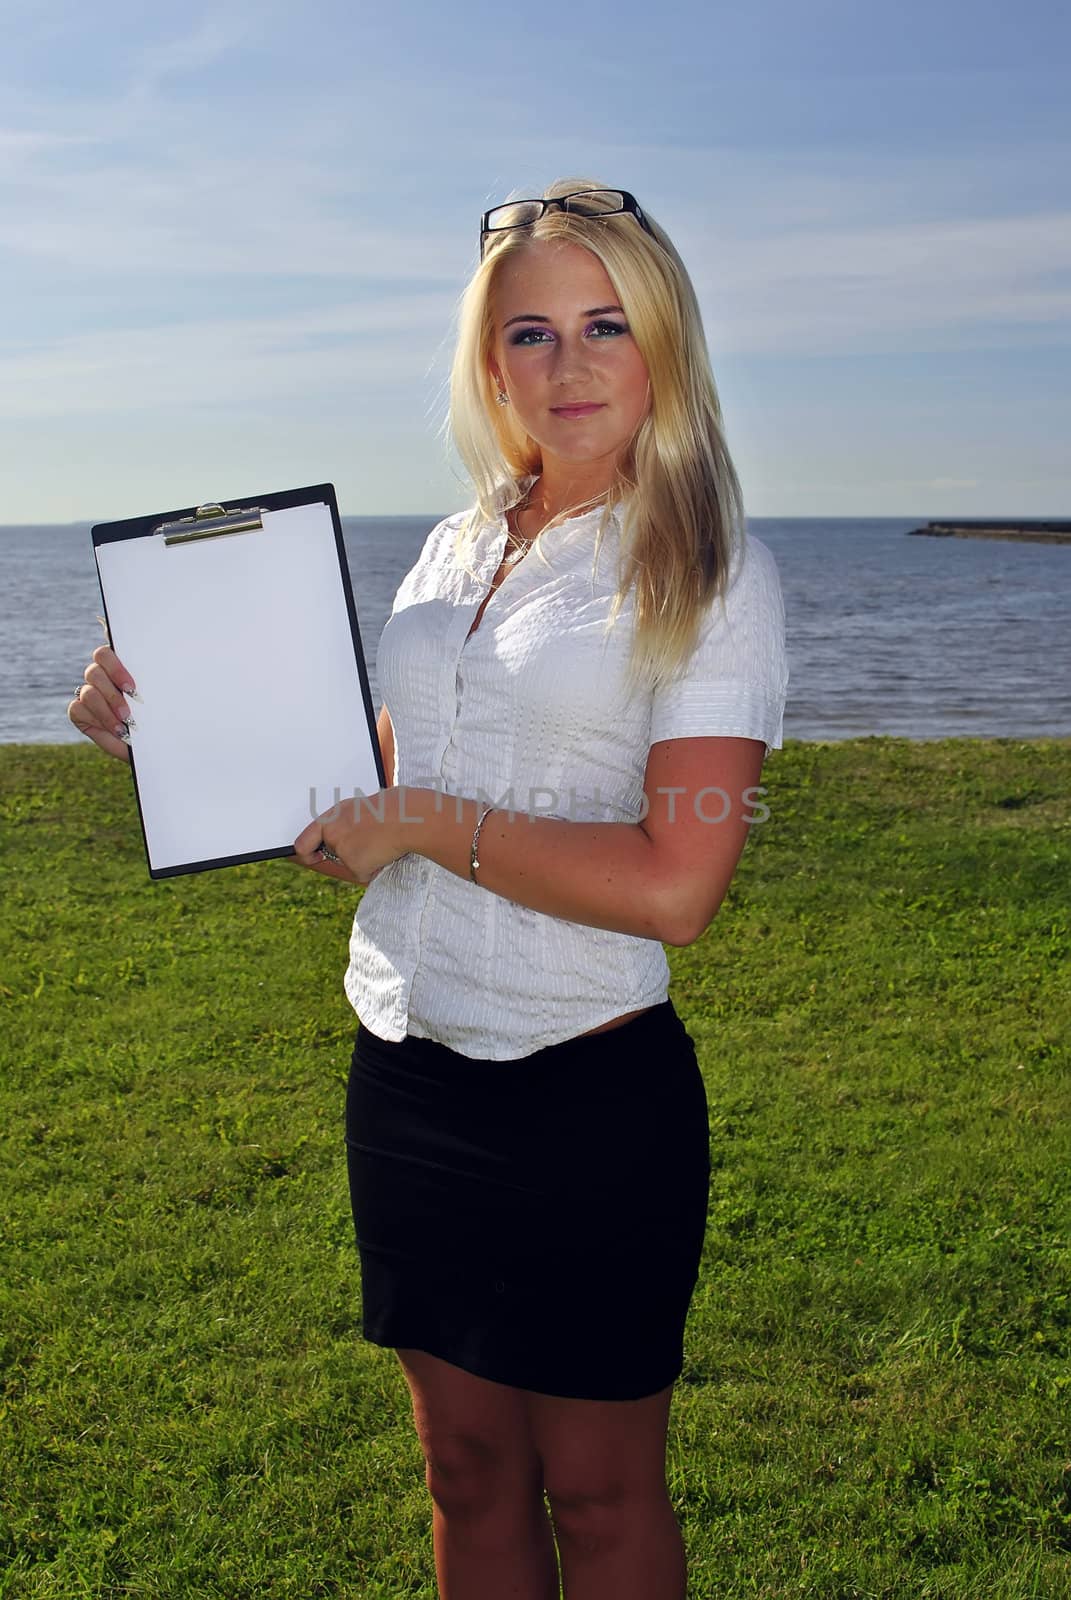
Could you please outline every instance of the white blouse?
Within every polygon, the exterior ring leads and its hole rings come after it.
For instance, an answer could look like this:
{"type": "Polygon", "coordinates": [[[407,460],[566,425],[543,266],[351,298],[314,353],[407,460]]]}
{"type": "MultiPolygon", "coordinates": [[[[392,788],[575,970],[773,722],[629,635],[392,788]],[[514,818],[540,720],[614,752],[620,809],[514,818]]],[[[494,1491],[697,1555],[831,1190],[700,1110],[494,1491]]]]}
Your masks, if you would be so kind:
{"type": "MultiPolygon", "coordinates": [[[[394,784],[431,788],[520,812],[583,821],[637,821],[643,814],[643,782],[650,746],[657,741],[703,735],[743,736],[780,749],[788,677],[782,592],[774,557],[763,541],[747,534],[734,555],[723,611],[715,600],[685,678],[644,693],[624,687],[634,597],[631,590],[611,631],[603,633],[617,581],[620,523],[612,516],[592,567],[600,507],[545,531],[492,594],[474,635],[466,637],[507,549],[505,517],[480,525],[465,571],[454,550],[455,537],[470,512],[446,518],[434,528],[398,592],[379,644],[376,670],[395,733],[394,784]]],[[[411,852],[381,870],[364,890],[353,924],[345,991],[362,1024],[384,1040],[427,1037],[473,1058],[505,1061],[522,1057],[667,997],[669,970],[663,946],[656,940],[590,927],[531,910],[411,852]]]]}

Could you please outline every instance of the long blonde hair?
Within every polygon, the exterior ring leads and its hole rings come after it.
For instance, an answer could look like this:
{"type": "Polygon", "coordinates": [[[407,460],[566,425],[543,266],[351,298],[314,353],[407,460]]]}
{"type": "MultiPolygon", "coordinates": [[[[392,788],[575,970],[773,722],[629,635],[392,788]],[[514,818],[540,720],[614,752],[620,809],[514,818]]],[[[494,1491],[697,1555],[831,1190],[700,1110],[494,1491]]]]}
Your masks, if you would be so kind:
{"type": "MultiPolygon", "coordinates": [[[[643,208],[653,238],[627,213],[594,218],[553,208],[533,224],[490,234],[484,256],[462,296],[450,388],[450,430],[476,490],[476,514],[459,530],[458,552],[466,557],[481,520],[492,520],[521,499],[528,480],[542,470],[540,447],[513,422],[512,412],[495,404],[496,386],[490,370],[494,333],[492,300],[495,278],[505,258],[535,239],[563,240],[586,248],[603,263],[650,376],[650,406],[614,479],[596,541],[596,556],[613,509],[621,512],[621,559],[609,623],[615,620],[631,588],[635,589],[634,624],[629,675],[651,685],[677,675],[687,664],[712,601],[723,596],[733,558],[746,537],[741,487],[724,439],[721,411],[695,291],[671,240],[643,208]]],[[[546,188],[543,199],[606,186],[594,180],[562,179],[546,188]]]]}

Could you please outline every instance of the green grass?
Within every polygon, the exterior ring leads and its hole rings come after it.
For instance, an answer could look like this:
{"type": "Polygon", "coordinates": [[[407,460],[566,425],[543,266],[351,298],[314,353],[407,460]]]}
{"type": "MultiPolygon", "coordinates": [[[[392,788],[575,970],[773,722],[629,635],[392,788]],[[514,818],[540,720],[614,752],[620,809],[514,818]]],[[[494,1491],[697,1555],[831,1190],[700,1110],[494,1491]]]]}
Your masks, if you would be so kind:
{"type": "MultiPolygon", "coordinates": [[[[1071,1596],[1071,1138],[1070,741],[876,740],[789,745],[765,766],[769,821],[757,825],[725,905],[702,941],[670,952],[674,1000],[697,1044],[710,1100],[712,1171],[708,1237],[670,1424],[669,1483],[685,1534],[694,1598],[976,1600],[1071,1596]]],[[[429,1502],[404,1379],[394,1356],[359,1339],[360,1288],[342,1147],[343,1090],[356,1021],[341,989],[355,892],[278,861],[151,883],[127,771],[86,746],[0,748],[3,870],[0,1366],[0,1597],[434,1598],[429,1502]]]]}

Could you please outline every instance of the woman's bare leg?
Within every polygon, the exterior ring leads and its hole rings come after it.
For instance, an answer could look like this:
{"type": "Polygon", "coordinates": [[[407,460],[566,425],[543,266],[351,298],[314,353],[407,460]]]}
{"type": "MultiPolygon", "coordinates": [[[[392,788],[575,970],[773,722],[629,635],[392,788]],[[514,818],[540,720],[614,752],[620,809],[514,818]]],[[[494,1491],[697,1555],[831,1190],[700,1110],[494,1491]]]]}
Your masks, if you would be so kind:
{"type": "Polygon", "coordinates": [[[682,1534],[665,1483],[666,1435],[673,1386],[638,1401],[593,1401],[528,1394],[528,1407],[533,1439],[541,1459],[560,1553],[564,1600],[686,1600],[687,1568],[682,1534]]]}
{"type": "Polygon", "coordinates": [[[527,1392],[476,1377],[428,1353],[413,1349],[398,1349],[397,1354],[410,1387],[414,1416],[426,1463],[426,1480],[433,1503],[432,1528],[440,1600],[559,1600],[560,1588],[554,1536],[544,1495],[542,1464],[530,1437],[526,1404],[527,1392]]]}

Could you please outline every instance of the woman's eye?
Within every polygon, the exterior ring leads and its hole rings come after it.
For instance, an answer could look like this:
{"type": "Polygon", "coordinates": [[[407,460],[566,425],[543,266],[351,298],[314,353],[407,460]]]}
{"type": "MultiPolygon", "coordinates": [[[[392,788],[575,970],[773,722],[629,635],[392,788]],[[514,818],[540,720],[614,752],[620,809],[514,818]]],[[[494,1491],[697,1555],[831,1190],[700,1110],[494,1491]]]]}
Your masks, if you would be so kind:
{"type": "MultiPolygon", "coordinates": [[[[534,346],[554,341],[555,336],[549,329],[539,326],[533,326],[519,329],[509,337],[512,346],[534,346]]],[[[601,319],[585,327],[584,337],[611,338],[629,334],[628,324],[601,319]]]]}

